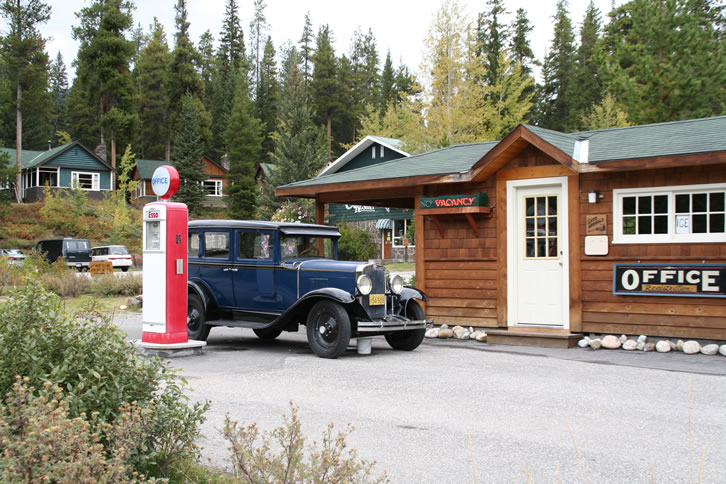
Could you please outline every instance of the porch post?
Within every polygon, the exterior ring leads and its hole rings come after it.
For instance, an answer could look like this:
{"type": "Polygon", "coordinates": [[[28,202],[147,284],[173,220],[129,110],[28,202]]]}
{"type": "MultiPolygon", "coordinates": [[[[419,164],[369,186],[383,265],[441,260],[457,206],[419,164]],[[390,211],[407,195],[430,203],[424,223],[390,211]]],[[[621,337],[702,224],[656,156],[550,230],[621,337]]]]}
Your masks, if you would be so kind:
{"type": "Polygon", "coordinates": [[[325,222],[324,218],[325,212],[325,203],[321,201],[318,196],[315,201],[315,219],[317,224],[324,224],[325,222]]]}

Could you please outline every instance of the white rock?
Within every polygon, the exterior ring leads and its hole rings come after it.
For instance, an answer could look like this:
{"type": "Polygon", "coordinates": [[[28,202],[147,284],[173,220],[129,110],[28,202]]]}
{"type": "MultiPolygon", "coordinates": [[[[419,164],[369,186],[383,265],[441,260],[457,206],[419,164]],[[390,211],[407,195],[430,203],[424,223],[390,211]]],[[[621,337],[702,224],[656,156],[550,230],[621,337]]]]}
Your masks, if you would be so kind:
{"type": "Polygon", "coordinates": [[[453,334],[456,339],[460,339],[460,340],[469,338],[469,331],[464,328],[460,326],[457,326],[453,328],[453,334]]]}
{"type": "Polygon", "coordinates": [[[623,343],[622,348],[624,350],[628,351],[632,351],[636,349],[638,345],[638,343],[634,340],[628,340],[623,343]]]}
{"type": "Polygon", "coordinates": [[[469,334],[469,339],[476,340],[477,337],[483,333],[485,334],[485,332],[484,331],[479,329],[480,330],[475,330],[469,334]]]}
{"type": "Polygon", "coordinates": [[[427,338],[437,338],[439,337],[440,329],[438,328],[431,328],[426,331],[425,336],[427,338]]]}
{"type": "Polygon", "coordinates": [[[707,355],[713,355],[717,354],[719,350],[719,346],[716,344],[710,344],[703,346],[700,351],[702,354],[707,355]]]}
{"type": "Polygon", "coordinates": [[[672,349],[669,341],[664,340],[660,340],[656,345],[656,351],[660,353],[666,353],[671,351],[672,349]]]}
{"type": "Polygon", "coordinates": [[[637,338],[637,342],[640,343],[645,343],[647,339],[647,336],[645,335],[641,335],[637,338]]]}
{"type": "Polygon", "coordinates": [[[602,340],[602,347],[608,349],[616,349],[620,348],[622,344],[619,338],[613,335],[606,335],[602,340]]]}
{"type": "Polygon", "coordinates": [[[642,342],[638,341],[637,344],[637,350],[642,351],[645,349],[645,342],[642,342]]]}
{"type": "Polygon", "coordinates": [[[619,338],[619,339],[622,345],[624,343],[628,340],[628,337],[624,334],[622,334],[619,338]]]}
{"type": "Polygon", "coordinates": [[[447,327],[448,328],[440,328],[439,337],[441,339],[448,339],[453,337],[453,331],[447,327]]]}
{"type": "Polygon", "coordinates": [[[677,348],[675,343],[669,340],[667,340],[667,342],[671,348],[672,351],[675,351],[677,348]]]}
{"type": "Polygon", "coordinates": [[[724,356],[726,356],[726,344],[719,346],[719,353],[724,356]]]}
{"type": "Polygon", "coordinates": [[[487,336],[486,332],[482,331],[481,334],[477,335],[476,337],[476,341],[481,342],[487,342],[487,336]]]}
{"type": "Polygon", "coordinates": [[[440,327],[440,329],[447,329],[449,328],[447,324],[442,324],[440,327]]]}
{"type": "Polygon", "coordinates": [[[701,349],[701,345],[697,341],[689,340],[690,341],[686,341],[683,345],[683,349],[682,351],[687,354],[695,354],[699,353],[701,349]]]}
{"type": "Polygon", "coordinates": [[[596,338],[591,340],[590,340],[589,344],[592,349],[596,350],[600,349],[602,345],[602,341],[598,338],[596,338]]]}
{"type": "Polygon", "coordinates": [[[676,344],[676,350],[681,352],[683,351],[684,341],[682,340],[678,340],[676,344]]]}
{"type": "Polygon", "coordinates": [[[577,342],[578,347],[583,348],[585,348],[589,346],[589,343],[590,339],[586,337],[577,342]]]}
{"type": "Polygon", "coordinates": [[[121,310],[126,310],[127,308],[127,306],[125,305],[120,305],[119,308],[121,310]]]}

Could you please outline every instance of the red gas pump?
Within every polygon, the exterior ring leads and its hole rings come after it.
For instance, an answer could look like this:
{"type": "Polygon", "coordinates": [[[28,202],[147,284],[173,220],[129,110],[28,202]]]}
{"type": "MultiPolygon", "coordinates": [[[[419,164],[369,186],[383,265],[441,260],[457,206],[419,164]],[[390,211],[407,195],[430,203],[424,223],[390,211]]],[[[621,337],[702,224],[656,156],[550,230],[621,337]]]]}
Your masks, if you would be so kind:
{"type": "Polygon", "coordinates": [[[165,165],[156,169],[152,177],[152,189],[157,196],[161,197],[161,201],[145,204],[143,211],[143,316],[142,346],[146,348],[162,347],[167,348],[183,348],[204,346],[205,342],[189,341],[187,331],[187,233],[188,211],[186,204],[168,201],[179,188],[179,175],[175,168],[165,165]]]}

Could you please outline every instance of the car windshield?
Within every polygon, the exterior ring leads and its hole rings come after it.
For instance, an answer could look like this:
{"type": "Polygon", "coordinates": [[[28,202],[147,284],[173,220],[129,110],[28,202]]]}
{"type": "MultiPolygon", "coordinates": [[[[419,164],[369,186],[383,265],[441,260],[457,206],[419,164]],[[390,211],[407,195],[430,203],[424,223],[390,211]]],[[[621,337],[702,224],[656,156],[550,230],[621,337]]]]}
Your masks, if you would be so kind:
{"type": "Polygon", "coordinates": [[[115,246],[109,248],[109,253],[113,255],[127,255],[128,253],[127,248],[124,246],[115,246]]]}
{"type": "Polygon", "coordinates": [[[23,256],[22,252],[20,250],[14,249],[9,249],[2,251],[8,254],[6,255],[17,256],[23,256]]]}
{"type": "Polygon", "coordinates": [[[304,257],[334,258],[333,247],[333,239],[329,237],[311,236],[306,236],[283,236],[281,239],[281,254],[282,260],[304,257]],[[322,244],[323,252],[321,253],[319,248],[322,244]]]}

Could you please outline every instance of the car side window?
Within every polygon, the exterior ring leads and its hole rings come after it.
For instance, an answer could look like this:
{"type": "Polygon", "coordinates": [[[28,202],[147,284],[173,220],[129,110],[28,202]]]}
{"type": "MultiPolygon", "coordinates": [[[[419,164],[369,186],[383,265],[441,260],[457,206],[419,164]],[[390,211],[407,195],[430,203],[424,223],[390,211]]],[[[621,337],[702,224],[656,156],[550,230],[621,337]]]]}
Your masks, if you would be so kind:
{"type": "Polygon", "coordinates": [[[189,232],[188,247],[188,256],[194,257],[198,257],[199,253],[200,244],[199,243],[200,238],[198,232],[189,232]]]}
{"type": "Polygon", "coordinates": [[[268,260],[272,259],[271,241],[272,239],[270,234],[250,232],[238,232],[238,259],[249,259],[268,260]]]}
{"type": "Polygon", "coordinates": [[[217,258],[228,259],[230,254],[230,236],[229,232],[204,232],[204,258],[217,258]]]}

